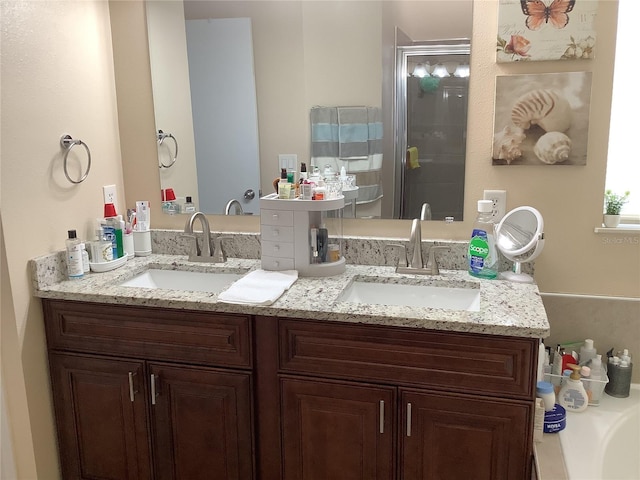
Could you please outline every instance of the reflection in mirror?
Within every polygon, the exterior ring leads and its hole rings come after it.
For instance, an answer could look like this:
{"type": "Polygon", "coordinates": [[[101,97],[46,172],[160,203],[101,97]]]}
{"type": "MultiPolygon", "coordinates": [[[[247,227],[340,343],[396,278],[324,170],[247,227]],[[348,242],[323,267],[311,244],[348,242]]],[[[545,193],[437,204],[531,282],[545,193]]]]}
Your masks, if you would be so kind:
{"type": "MultiPolygon", "coordinates": [[[[366,1],[242,1],[193,1],[147,0],[147,25],[149,36],[156,124],[156,129],[173,134],[178,141],[180,153],[173,168],[160,168],[162,188],[172,187],[178,199],[191,196],[198,209],[208,213],[223,213],[228,202],[235,198],[241,202],[244,212],[258,211],[259,196],[273,192],[272,181],[279,174],[278,154],[297,153],[298,163],[310,160],[310,111],[313,106],[339,106],[368,105],[381,107],[383,128],[382,198],[376,208],[358,204],[358,217],[400,218],[400,205],[397,192],[404,175],[399,175],[394,161],[397,133],[394,129],[396,58],[394,31],[399,26],[417,44],[438,38],[471,38],[472,0],[436,0],[421,2],[400,0],[366,1]],[[234,76],[239,85],[239,77],[251,77],[256,84],[241,89],[239,96],[229,88],[226,92],[237,113],[241,102],[252,96],[254,106],[240,116],[242,125],[254,130],[256,138],[255,150],[239,156],[255,158],[256,167],[244,167],[242,174],[227,174],[232,161],[230,156],[247,145],[229,146],[234,138],[248,139],[232,126],[231,113],[218,105],[206,109],[224,113],[225,122],[201,129],[210,141],[221,132],[223,138],[212,143],[226,147],[222,152],[203,154],[210,170],[208,174],[201,173],[198,132],[200,128],[196,108],[205,104],[195,97],[188,73],[201,66],[192,65],[191,48],[186,40],[177,41],[175,35],[187,39],[185,24],[192,20],[206,21],[210,19],[248,19],[254,58],[240,63],[243,67],[255,65],[255,73],[234,76]],[[223,189],[212,186],[216,178],[225,177],[224,185],[237,188],[209,208],[203,201],[204,192],[223,189]],[[164,22],[158,22],[148,8],[159,5],[166,10],[164,22]],[[162,101],[156,98],[156,78],[170,80],[164,88],[162,101]],[[243,193],[248,190],[253,190],[255,210],[247,206],[243,193]],[[245,180],[253,171],[261,177],[251,188],[245,180]],[[156,72],[157,59],[164,62],[163,70],[156,72]]],[[[174,143],[166,141],[158,147],[159,162],[167,163],[174,143]]],[[[424,187],[433,195],[443,188],[423,182],[413,188],[411,196],[424,187]]],[[[436,197],[431,199],[432,219],[441,214],[436,197]]],[[[405,207],[406,217],[420,215],[424,199],[416,211],[405,207]]],[[[223,69],[216,59],[215,70],[237,73],[235,68],[223,69]]],[[[426,166],[406,182],[427,174],[426,166]]],[[[425,145],[418,156],[427,155],[430,147],[425,145]]],[[[464,147],[459,142],[454,145],[464,153],[464,147]]],[[[456,82],[459,78],[453,77],[442,82],[456,82]]],[[[405,147],[401,162],[407,162],[405,147]]],[[[463,175],[456,183],[464,184],[463,175]]],[[[456,220],[463,218],[454,214],[456,220]]]]}
{"type": "Polygon", "coordinates": [[[455,41],[436,41],[399,47],[398,56],[396,106],[397,115],[396,175],[399,180],[397,184],[394,217],[407,219],[440,220],[450,217],[457,221],[463,220],[464,186],[470,46],[469,40],[455,41]]]}
{"type": "Polygon", "coordinates": [[[253,193],[259,190],[259,157],[257,115],[251,22],[250,18],[237,18],[185,20],[182,2],[147,2],[147,17],[154,104],[157,127],[172,133],[158,134],[158,152],[162,190],[172,189],[176,197],[177,208],[162,208],[168,213],[179,211],[189,196],[198,211],[224,214],[226,204],[233,200],[240,201],[244,214],[258,213],[258,201],[253,193]],[[167,136],[174,141],[168,143],[167,136]]]}

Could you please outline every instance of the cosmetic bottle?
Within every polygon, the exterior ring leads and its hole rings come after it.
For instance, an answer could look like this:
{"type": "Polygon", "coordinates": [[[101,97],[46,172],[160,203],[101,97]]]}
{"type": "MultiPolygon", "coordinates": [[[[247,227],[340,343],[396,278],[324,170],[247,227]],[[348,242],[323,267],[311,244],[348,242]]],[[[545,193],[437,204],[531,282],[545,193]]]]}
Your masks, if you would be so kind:
{"type": "MultiPolygon", "coordinates": [[[[605,375],[604,371],[602,367],[602,363],[601,354],[597,354],[590,362],[590,378],[592,385],[603,380],[605,375]]],[[[590,404],[594,405],[598,405],[600,401],[602,393],[602,388],[591,388],[590,404]]]]}
{"type": "Polygon", "coordinates": [[[81,243],[77,236],[76,230],[68,230],[68,237],[65,242],[66,244],[66,258],[68,275],[69,279],[81,279],[84,273],[82,259],[81,243]]]}
{"type": "Polygon", "coordinates": [[[580,349],[579,355],[579,359],[580,365],[585,365],[590,360],[596,356],[596,350],[594,347],[594,341],[591,339],[586,339],[580,349]]]}
{"type": "Polygon", "coordinates": [[[468,271],[471,276],[487,279],[495,279],[498,274],[497,268],[498,258],[495,243],[495,225],[492,218],[492,200],[479,200],[477,203],[478,214],[474,223],[470,241],[468,248],[468,271]]]}
{"type": "Polygon", "coordinates": [[[569,377],[564,379],[564,383],[558,395],[558,403],[568,411],[575,412],[582,412],[588,407],[588,396],[583,384],[580,380],[580,366],[573,364],[568,364],[568,366],[572,371],[569,377]]]}
{"type": "Polygon", "coordinates": [[[550,382],[542,381],[538,381],[536,389],[536,397],[541,398],[544,403],[544,411],[552,411],[556,402],[556,400],[553,386],[550,382]]]}
{"type": "Polygon", "coordinates": [[[196,210],[195,205],[192,201],[192,197],[187,195],[186,200],[186,201],[183,208],[183,213],[195,213],[196,210]]]}
{"type": "Polygon", "coordinates": [[[303,185],[304,181],[308,179],[308,174],[306,164],[307,163],[301,162],[300,166],[299,183],[303,185]]]}
{"type": "Polygon", "coordinates": [[[278,184],[278,198],[283,199],[289,199],[291,189],[291,185],[288,181],[286,168],[281,168],[280,180],[278,184]]]}
{"type": "Polygon", "coordinates": [[[80,244],[81,248],[82,262],[83,269],[83,273],[87,273],[90,271],[89,258],[88,252],[87,252],[85,243],[80,244]]]}

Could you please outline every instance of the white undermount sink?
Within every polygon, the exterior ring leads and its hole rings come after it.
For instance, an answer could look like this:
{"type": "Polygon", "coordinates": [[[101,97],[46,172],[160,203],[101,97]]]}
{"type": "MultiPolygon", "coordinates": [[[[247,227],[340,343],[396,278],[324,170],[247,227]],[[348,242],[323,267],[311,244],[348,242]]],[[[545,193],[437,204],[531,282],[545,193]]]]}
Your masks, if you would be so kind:
{"type": "Polygon", "coordinates": [[[341,293],[337,300],[339,302],[344,302],[362,304],[436,308],[451,310],[480,311],[480,290],[477,285],[470,283],[466,287],[441,285],[421,285],[402,283],[385,283],[373,281],[359,280],[355,278],[341,293]]]}
{"type": "Polygon", "coordinates": [[[178,270],[155,269],[151,268],[120,284],[120,286],[156,289],[162,289],[188,291],[194,291],[216,293],[220,293],[237,280],[244,276],[247,272],[202,272],[178,270]]]}

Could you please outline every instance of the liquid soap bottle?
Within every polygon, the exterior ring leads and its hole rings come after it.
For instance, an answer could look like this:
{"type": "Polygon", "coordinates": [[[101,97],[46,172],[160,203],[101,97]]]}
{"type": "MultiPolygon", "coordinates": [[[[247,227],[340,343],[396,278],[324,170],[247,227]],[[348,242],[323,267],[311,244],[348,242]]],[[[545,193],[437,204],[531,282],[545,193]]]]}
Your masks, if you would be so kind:
{"type": "Polygon", "coordinates": [[[473,276],[486,279],[495,279],[498,274],[497,268],[498,258],[495,243],[494,231],[495,225],[492,218],[492,211],[493,205],[491,200],[478,200],[478,214],[474,224],[468,249],[468,272],[473,276]]]}
{"type": "Polygon", "coordinates": [[[577,412],[582,412],[588,407],[588,396],[583,384],[580,380],[581,377],[579,372],[581,367],[575,364],[569,364],[567,365],[572,371],[569,377],[564,379],[564,383],[558,395],[558,403],[568,411],[577,412]]]}

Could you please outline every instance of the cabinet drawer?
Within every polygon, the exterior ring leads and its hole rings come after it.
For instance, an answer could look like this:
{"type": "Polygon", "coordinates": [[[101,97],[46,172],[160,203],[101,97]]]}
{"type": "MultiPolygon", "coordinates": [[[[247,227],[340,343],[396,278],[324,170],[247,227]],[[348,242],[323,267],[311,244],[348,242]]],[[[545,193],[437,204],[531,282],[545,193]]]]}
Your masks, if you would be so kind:
{"type": "Polygon", "coordinates": [[[293,258],[294,254],[294,244],[289,242],[281,242],[267,241],[263,240],[261,243],[261,248],[262,254],[269,257],[284,258],[293,258]]]}
{"type": "Polygon", "coordinates": [[[330,322],[320,322],[279,319],[280,365],[281,372],[313,374],[369,381],[383,381],[416,386],[441,388],[449,391],[470,392],[486,395],[531,399],[535,396],[534,380],[538,340],[534,339],[435,331],[390,327],[337,324],[330,322]]]}
{"type": "Polygon", "coordinates": [[[290,270],[294,269],[294,258],[282,258],[262,256],[261,261],[261,265],[264,270],[278,270],[276,271],[285,270],[290,270]]]}
{"type": "Polygon", "coordinates": [[[287,210],[279,210],[261,209],[261,225],[274,225],[289,226],[293,226],[293,211],[287,210]]]}
{"type": "Polygon", "coordinates": [[[294,242],[294,228],[287,226],[283,226],[261,225],[261,237],[262,241],[277,241],[294,242]]]}
{"type": "Polygon", "coordinates": [[[207,365],[251,368],[252,362],[250,335],[251,324],[249,316],[166,309],[52,300],[43,300],[47,341],[50,349],[97,353],[111,355],[122,355],[152,359],[190,362],[207,365]]]}

